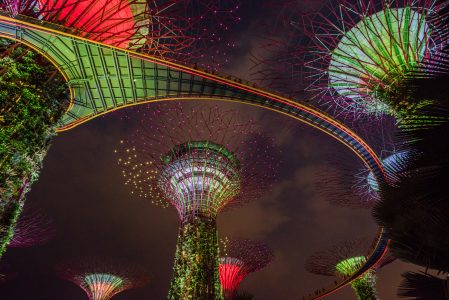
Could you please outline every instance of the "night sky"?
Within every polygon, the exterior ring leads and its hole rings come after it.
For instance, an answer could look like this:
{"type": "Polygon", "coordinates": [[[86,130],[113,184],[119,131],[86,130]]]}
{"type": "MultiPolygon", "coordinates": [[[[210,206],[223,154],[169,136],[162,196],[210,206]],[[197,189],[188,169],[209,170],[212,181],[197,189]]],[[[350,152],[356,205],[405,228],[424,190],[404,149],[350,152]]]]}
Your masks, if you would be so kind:
{"type": "MultiPolygon", "coordinates": [[[[46,245],[34,248],[9,250],[2,261],[18,273],[16,278],[0,287],[0,299],[15,300],[77,300],[86,299],[84,292],[73,284],[56,276],[53,268],[66,259],[88,255],[114,257],[136,263],[147,270],[151,277],[150,283],[145,287],[124,292],[113,298],[119,300],[166,299],[170,281],[178,227],[178,217],[174,209],[162,209],[131,195],[122,180],[113,151],[121,139],[126,139],[135,129],[140,114],[135,110],[124,110],[96,119],[57,136],[45,160],[41,176],[26,198],[44,210],[56,221],[57,237],[46,245]]],[[[319,178],[339,168],[330,158],[336,156],[360,168],[356,155],[323,133],[267,111],[237,104],[219,104],[224,107],[239,110],[243,116],[259,121],[267,134],[275,135],[282,152],[282,161],[278,179],[272,190],[268,190],[262,198],[246,206],[223,213],[218,219],[219,237],[229,236],[262,240],[273,248],[276,258],[270,265],[260,272],[249,275],[240,287],[255,295],[258,300],[299,299],[305,294],[333,282],[332,278],[313,275],[304,270],[305,259],[314,252],[325,249],[340,241],[363,237],[374,238],[376,227],[369,210],[355,210],[333,206],[317,191],[319,178]]],[[[260,49],[261,19],[268,17],[258,0],[243,0],[242,11],[243,22],[232,32],[239,45],[225,71],[239,77],[250,79],[251,56],[260,49]]],[[[396,299],[395,293],[402,272],[417,268],[400,262],[394,262],[378,272],[378,289],[381,299],[396,299]]],[[[356,299],[349,287],[327,299],[356,299]]],[[[319,6],[320,1],[302,1],[304,10],[319,6]]],[[[187,104],[207,105],[206,101],[187,104]]]]}

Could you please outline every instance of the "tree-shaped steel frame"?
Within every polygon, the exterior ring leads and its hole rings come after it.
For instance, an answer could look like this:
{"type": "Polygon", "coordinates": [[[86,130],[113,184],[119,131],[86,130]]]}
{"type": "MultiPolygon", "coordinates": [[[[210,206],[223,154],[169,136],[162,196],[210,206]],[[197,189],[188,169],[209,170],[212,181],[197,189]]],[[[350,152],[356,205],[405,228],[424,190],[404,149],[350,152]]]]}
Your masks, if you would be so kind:
{"type": "Polygon", "coordinates": [[[0,6],[10,14],[15,17],[22,15],[40,19],[69,28],[76,35],[107,44],[124,48],[133,49],[153,56],[176,61],[191,62],[213,69],[220,67],[222,63],[227,62],[227,52],[235,46],[235,42],[229,39],[227,31],[241,19],[238,15],[239,1],[235,0],[226,1],[208,0],[195,1],[191,0],[153,0],[149,1],[139,0],[100,0],[96,1],[84,0],[5,0],[0,6]]]}
{"type": "Polygon", "coordinates": [[[88,256],[88,257],[73,258],[59,264],[56,268],[58,275],[74,283],[84,290],[88,296],[90,300],[108,300],[117,294],[128,289],[140,287],[145,285],[149,282],[150,278],[139,266],[126,262],[109,258],[88,256]]]}
{"type": "Polygon", "coordinates": [[[236,293],[238,287],[242,280],[249,274],[262,269],[272,261],[274,257],[274,254],[270,247],[261,242],[257,241],[240,239],[226,239],[222,241],[222,251],[219,268],[220,274],[220,279],[223,289],[225,299],[233,299],[236,293]]]}
{"type": "Polygon", "coordinates": [[[304,28],[311,41],[304,60],[306,74],[307,90],[313,93],[317,99],[332,107],[335,114],[349,115],[355,118],[368,115],[391,115],[400,118],[415,108],[403,103],[392,102],[398,86],[405,78],[408,73],[420,67],[447,43],[445,38],[448,27],[442,23],[438,13],[441,7],[436,0],[395,0],[389,1],[359,0],[355,1],[339,0],[334,4],[330,4],[323,12],[304,17],[304,28]]]}
{"type": "MultiPolygon", "coordinates": [[[[125,50],[74,35],[67,28],[43,21],[20,16],[13,18],[1,12],[0,17],[0,36],[19,41],[38,51],[53,63],[62,72],[70,87],[72,103],[60,124],[59,131],[67,130],[87,121],[123,107],[164,100],[216,100],[243,103],[272,110],[295,119],[318,129],[343,143],[350,149],[372,170],[378,181],[383,181],[384,171],[380,161],[374,152],[364,141],[345,125],[337,121],[332,117],[309,105],[269,91],[258,88],[253,84],[231,76],[223,76],[173,63],[130,50],[125,50]]],[[[333,293],[361,275],[373,266],[385,254],[388,247],[388,240],[380,228],[378,238],[374,241],[375,247],[371,250],[366,264],[352,276],[325,290],[321,293],[312,297],[319,297],[333,293]]]]}
{"type": "Polygon", "coordinates": [[[142,119],[135,133],[120,143],[120,147],[116,151],[119,155],[118,163],[121,168],[124,180],[133,193],[163,207],[171,206],[177,209],[180,221],[180,226],[175,256],[174,273],[168,299],[220,299],[222,293],[219,278],[219,254],[216,221],[217,216],[225,209],[258,199],[271,188],[279,167],[278,158],[280,152],[275,145],[275,141],[262,135],[258,126],[235,110],[226,110],[216,106],[200,105],[189,107],[184,107],[176,103],[166,103],[141,111],[142,119]]]}

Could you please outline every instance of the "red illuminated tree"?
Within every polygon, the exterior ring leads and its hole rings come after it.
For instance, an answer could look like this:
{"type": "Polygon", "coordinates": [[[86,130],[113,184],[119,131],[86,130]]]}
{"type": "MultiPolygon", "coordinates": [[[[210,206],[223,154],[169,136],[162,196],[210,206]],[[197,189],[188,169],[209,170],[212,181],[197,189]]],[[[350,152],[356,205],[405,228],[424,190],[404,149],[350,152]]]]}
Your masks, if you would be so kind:
{"type": "Polygon", "coordinates": [[[243,280],[249,274],[261,270],[274,259],[273,251],[266,245],[257,241],[237,239],[226,240],[223,243],[223,254],[221,255],[219,268],[220,274],[220,279],[223,289],[225,299],[235,299],[238,287],[243,280]]]}
{"type": "Polygon", "coordinates": [[[85,0],[7,0],[2,3],[1,8],[9,12],[12,16],[16,17],[20,14],[58,24],[71,29],[74,34],[111,45],[136,50],[167,59],[194,63],[211,68],[218,68],[228,60],[227,53],[236,46],[229,34],[229,30],[241,20],[238,15],[239,1],[235,0],[228,1],[210,0],[195,1],[191,0],[99,0],[95,1],[85,0]]]}

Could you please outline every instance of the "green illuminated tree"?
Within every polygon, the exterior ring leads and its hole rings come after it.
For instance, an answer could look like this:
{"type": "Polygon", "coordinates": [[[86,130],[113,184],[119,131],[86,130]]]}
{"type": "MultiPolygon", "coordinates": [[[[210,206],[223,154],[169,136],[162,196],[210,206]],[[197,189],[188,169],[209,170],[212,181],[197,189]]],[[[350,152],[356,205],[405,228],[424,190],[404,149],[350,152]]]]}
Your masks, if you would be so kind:
{"type": "MultiPolygon", "coordinates": [[[[362,239],[358,239],[360,240],[348,241],[335,245],[334,247],[327,250],[318,252],[309,257],[306,263],[306,269],[311,273],[319,275],[332,276],[339,278],[345,278],[350,276],[356,272],[366,261],[366,257],[360,254],[370,246],[368,240],[362,239]]],[[[378,299],[375,288],[376,280],[375,270],[369,270],[351,283],[353,289],[358,300],[374,300],[378,299]]]]}
{"type": "Polygon", "coordinates": [[[55,134],[56,123],[64,112],[69,99],[66,85],[63,79],[51,64],[38,54],[23,46],[4,39],[0,39],[0,179],[0,258],[13,235],[15,224],[20,213],[24,202],[24,197],[30,186],[38,177],[42,162],[50,144],[50,139],[55,134]]]}

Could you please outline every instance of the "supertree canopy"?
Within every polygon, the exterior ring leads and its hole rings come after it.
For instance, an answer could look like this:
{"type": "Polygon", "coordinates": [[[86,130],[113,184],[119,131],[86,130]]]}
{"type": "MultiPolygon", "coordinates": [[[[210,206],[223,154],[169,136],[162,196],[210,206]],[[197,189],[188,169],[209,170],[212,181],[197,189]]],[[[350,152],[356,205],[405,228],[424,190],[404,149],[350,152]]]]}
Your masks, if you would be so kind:
{"type": "Polygon", "coordinates": [[[149,277],[136,266],[122,262],[118,263],[114,261],[96,257],[83,258],[78,261],[73,260],[66,262],[58,267],[58,273],[64,278],[71,281],[83,289],[91,300],[109,300],[115,295],[123,291],[133,288],[140,287],[148,283],[149,277]]]}
{"type": "Polygon", "coordinates": [[[25,205],[24,211],[18,220],[13,237],[7,247],[16,248],[23,248],[41,245],[44,244],[50,240],[55,236],[56,232],[53,219],[40,209],[39,209],[25,205]]]}
{"type": "MultiPolygon", "coordinates": [[[[366,240],[358,239],[360,240],[348,241],[339,244],[327,250],[315,253],[307,259],[306,265],[306,269],[313,274],[329,276],[347,277],[355,273],[366,261],[366,257],[362,253],[368,249],[369,242],[368,244],[366,240]]],[[[355,292],[357,299],[361,300],[378,299],[375,287],[376,281],[375,270],[369,270],[360,277],[353,281],[351,285],[355,292]]]]}
{"type": "Polygon", "coordinates": [[[447,27],[441,20],[439,13],[440,7],[435,0],[419,0],[375,1],[371,0],[351,1],[342,0],[336,5],[327,8],[328,12],[314,16],[305,22],[306,32],[311,36],[313,43],[307,59],[309,90],[315,93],[319,98],[332,105],[338,106],[340,111],[357,114],[382,115],[392,115],[399,119],[412,114],[418,108],[428,104],[427,102],[412,103],[398,95],[398,88],[409,72],[417,69],[434,56],[447,41],[443,37],[447,27]]]}
{"type": "Polygon", "coordinates": [[[66,1],[58,0],[6,0],[2,2],[1,7],[15,17],[19,14],[48,21],[72,29],[76,35],[84,37],[115,46],[141,51],[156,56],[172,60],[179,60],[183,62],[194,62],[210,68],[218,68],[227,61],[227,54],[235,45],[228,34],[229,29],[241,19],[238,15],[239,1],[235,0],[228,1],[210,0],[193,1],[189,0],[152,0],[148,1],[138,0],[70,0],[66,1]]]}
{"type": "MultiPolygon", "coordinates": [[[[382,164],[385,169],[389,171],[393,169],[397,172],[401,172],[402,169],[404,169],[409,155],[409,151],[400,151],[392,154],[388,156],[382,160],[382,164]]],[[[370,171],[366,178],[366,184],[367,182],[369,192],[378,194],[379,190],[379,185],[372,172],[370,171]]],[[[394,180],[393,176],[389,179],[394,180]]]]}
{"type": "Polygon", "coordinates": [[[216,219],[219,212],[226,208],[256,199],[269,187],[276,171],[275,149],[272,142],[259,134],[253,122],[243,122],[235,111],[223,111],[216,107],[200,106],[185,110],[179,106],[164,106],[148,111],[138,131],[129,141],[122,142],[119,151],[119,164],[123,169],[124,182],[131,187],[133,193],[165,207],[172,206],[177,210],[181,223],[177,244],[173,278],[168,299],[219,299],[221,295],[218,267],[219,263],[216,219]]]}
{"type": "MultiPolygon", "coordinates": [[[[322,168],[317,169],[315,182],[318,192],[326,200],[334,205],[356,209],[373,208],[379,200],[380,196],[379,189],[379,185],[371,170],[364,165],[360,164],[354,164],[353,156],[346,153],[331,153],[327,159],[328,163],[325,167],[325,172],[322,168]]],[[[400,141],[395,141],[394,135],[399,131],[392,117],[376,121],[376,126],[372,126],[372,120],[363,120],[363,122],[353,122],[353,129],[360,134],[367,143],[371,145],[380,158],[383,167],[389,174],[393,174],[392,170],[398,171],[405,168],[409,152],[404,150],[400,141]]],[[[394,184],[394,176],[389,176],[388,180],[394,184]]]]}
{"type": "Polygon", "coordinates": [[[247,275],[253,272],[260,270],[266,266],[274,257],[272,250],[266,245],[258,241],[234,239],[228,240],[227,238],[223,243],[223,254],[221,254],[219,270],[220,276],[220,281],[222,285],[224,297],[226,299],[235,299],[238,286],[247,275]]]}

